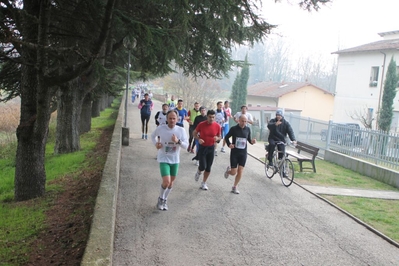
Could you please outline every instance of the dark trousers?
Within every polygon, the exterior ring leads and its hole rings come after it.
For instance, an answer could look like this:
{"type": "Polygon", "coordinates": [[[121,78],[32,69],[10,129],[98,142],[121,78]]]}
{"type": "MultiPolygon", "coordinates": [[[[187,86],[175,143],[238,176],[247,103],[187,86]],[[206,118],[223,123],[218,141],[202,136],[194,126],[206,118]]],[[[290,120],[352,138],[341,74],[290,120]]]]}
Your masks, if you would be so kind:
{"type": "MultiPolygon", "coordinates": [[[[269,142],[268,149],[268,161],[271,162],[273,158],[273,154],[275,149],[276,143],[279,142],[272,139],[269,139],[268,142],[269,142]]],[[[283,155],[285,151],[285,145],[283,144],[278,144],[277,147],[280,152],[278,155],[278,158],[281,159],[282,159],[283,155]]]]}

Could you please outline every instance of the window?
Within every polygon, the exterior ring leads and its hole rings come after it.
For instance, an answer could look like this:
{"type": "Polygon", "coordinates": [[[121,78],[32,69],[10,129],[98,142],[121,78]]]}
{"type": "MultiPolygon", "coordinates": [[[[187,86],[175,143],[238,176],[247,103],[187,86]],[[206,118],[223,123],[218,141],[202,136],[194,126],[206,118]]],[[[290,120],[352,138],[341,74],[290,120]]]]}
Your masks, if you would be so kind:
{"type": "Polygon", "coordinates": [[[377,87],[378,83],[378,81],[379,67],[377,66],[373,66],[372,68],[371,66],[370,81],[369,86],[372,87],[377,87]]]}

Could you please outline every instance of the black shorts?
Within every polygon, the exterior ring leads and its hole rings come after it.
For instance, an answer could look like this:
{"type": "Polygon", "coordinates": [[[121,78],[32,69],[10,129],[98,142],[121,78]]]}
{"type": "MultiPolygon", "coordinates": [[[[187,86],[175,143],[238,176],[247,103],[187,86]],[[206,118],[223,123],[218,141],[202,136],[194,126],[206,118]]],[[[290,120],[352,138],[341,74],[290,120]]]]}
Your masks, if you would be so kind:
{"type": "Polygon", "coordinates": [[[247,158],[247,151],[245,150],[241,150],[233,149],[231,150],[230,159],[230,164],[231,168],[236,168],[239,166],[245,167],[246,162],[247,158]]]}

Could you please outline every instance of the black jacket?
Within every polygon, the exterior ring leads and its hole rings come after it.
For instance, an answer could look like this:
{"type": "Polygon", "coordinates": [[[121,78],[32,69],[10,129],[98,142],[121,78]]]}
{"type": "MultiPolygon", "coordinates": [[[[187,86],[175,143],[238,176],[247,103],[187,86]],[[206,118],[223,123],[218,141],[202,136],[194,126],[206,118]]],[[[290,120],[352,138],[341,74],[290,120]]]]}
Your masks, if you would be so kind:
{"type": "Polygon", "coordinates": [[[286,121],[283,117],[281,121],[283,123],[278,126],[276,126],[275,122],[276,124],[277,118],[276,120],[275,118],[270,120],[267,126],[270,131],[269,133],[269,137],[267,138],[277,141],[284,141],[285,143],[285,137],[288,135],[291,141],[296,141],[295,136],[292,128],[288,121],[286,121]]]}

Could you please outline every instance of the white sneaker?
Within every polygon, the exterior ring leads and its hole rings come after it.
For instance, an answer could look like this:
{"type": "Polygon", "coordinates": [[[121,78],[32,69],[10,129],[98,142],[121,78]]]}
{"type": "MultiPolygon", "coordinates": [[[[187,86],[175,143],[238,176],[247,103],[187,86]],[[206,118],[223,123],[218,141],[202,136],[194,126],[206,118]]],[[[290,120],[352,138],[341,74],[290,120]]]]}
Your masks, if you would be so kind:
{"type": "Polygon", "coordinates": [[[198,166],[199,166],[199,160],[196,160],[195,165],[198,166]]]}
{"type": "Polygon", "coordinates": [[[227,168],[224,174],[224,178],[225,176],[226,180],[229,176],[229,172],[231,168],[230,166],[227,166],[227,168]]]}
{"type": "Polygon", "coordinates": [[[163,210],[163,199],[161,199],[160,197],[158,198],[157,207],[159,210],[163,210]]]}
{"type": "Polygon", "coordinates": [[[214,156],[217,156],[217,150],[214,151],[214,156]]]}
{"type": "Polygon", "coordinates": [[[221,149],[222,154],[223,153],[225,153],[225,150],[223,146],[221,149]]]}
{"type": "Polygon", "coordinates": [[[206,183],[204,182],[202,182],[201,185],[200,189],[204,190],[208,190],[208,187],[206,183]]]}
{"type": "Polygon", "coordinates": [[[237,188],[238,187],[234,187],[233,185],[231,192],[235,194],[240,194],[240,193],[237,188]]]}
{"type": "Polygon", "coordinates": [[[163,210],[166,211],[168,210],[167,200],[163,200],[162,205],[163,210]]]}
{"type": "Polygon", "coordinates": [[[198,169],[195,174],[195,181],[198,181],[201,175],[202,174],[198,172],[198,169]]]}

